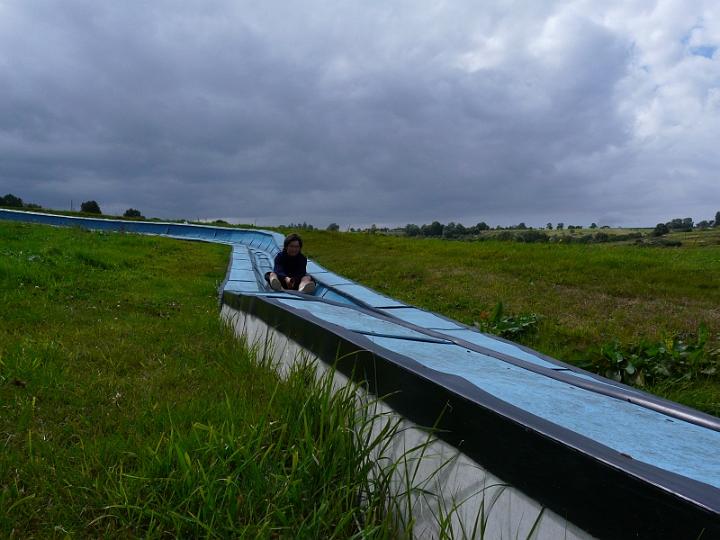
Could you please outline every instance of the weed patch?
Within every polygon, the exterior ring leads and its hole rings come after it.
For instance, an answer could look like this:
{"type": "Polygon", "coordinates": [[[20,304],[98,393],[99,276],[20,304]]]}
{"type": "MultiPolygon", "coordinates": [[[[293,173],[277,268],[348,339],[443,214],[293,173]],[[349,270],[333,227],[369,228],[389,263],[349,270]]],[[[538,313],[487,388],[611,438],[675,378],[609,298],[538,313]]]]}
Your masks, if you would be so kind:
{"type": "Polygon", "coordinates": [[[504,312],[504,307],[502,302],[498,302],[492,311],[484,317],[479,321],[473,323],[476,328],[482,332],[495,334],[504,337],[512,339],[517,339],[523,336],[537,331],[537,326],[539,322],[539,317],[535,314],[529,314],[509,315],[504,312]]]}
{"type": "Polygon", "coordinates": [[[618,381],[642,387],[657,384],[668,380],[681,381],[692,381],[700,378],[717,377],[720,373],[720,348],[711,348],[709,341],[709,331],[705,325],[701,325],[697,334],[677,334],[664,341],[658,342],[643,341],[634,345],[624,346],[617,341],[606,344],[590,359],[580,366],[618,381]]]}

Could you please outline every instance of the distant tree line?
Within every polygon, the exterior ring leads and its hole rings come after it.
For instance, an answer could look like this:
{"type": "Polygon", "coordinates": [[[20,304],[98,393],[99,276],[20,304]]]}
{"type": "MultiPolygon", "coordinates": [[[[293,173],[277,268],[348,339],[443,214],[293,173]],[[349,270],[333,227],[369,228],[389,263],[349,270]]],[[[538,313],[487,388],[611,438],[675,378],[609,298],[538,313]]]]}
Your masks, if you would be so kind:
{"type": "MultiPolygon", "coordinates": [[[[437,221],[433,221],[430,225],[426,224],[420,226],[413,224],[406,225],[402,230],[406,236],[419,237],[437,237],[451,239],[455,239],[464,237],[477,235],[484,231],[496,230],[499,231],[529,231],[533,230],[537,232],[543,229],[536,229],[529,227],[523,222],[506,227],[498,226],[492,228],[485,221],[480,222],[473,226],[465,227],[464,224],[451,222],[447,224],[443,224],[437,221]]],[[[584,229],[582,225],[568,225],[567,230],[577,230],[584,229]]],[[[561,222],[556,225],[556,230],[561,230],[565,229],[565,224],[561,222]]],[[[549,230],[553,230],[553,223],[548,223],[545,228],[549,230]]],[[[594,222],[589,228],[596,229],[597,225],[594,222]]],[[[533,237],[538,235],[528,235],[533,237]]]]}
{"type": "MultiPolygon", "coordinates": [[[[11,194],[7,194],[7,195],[0,197],[0,206],[4,207],[34,209],[42,209],[41,205],[30,203],[25,203],[21,198],[11,194]]],[[[81,203],[79,212],[93,214],[102,214],[99,204],[94,200],[89,200],[81,203]]],[[[123,217],[127,218],[146,219],[139,210],[132,208],[128,208],[123,215],[123,217]]]]}
{"type": "Polygon", "coordinates": [[[0,206],[15,208],[39,209],[43,208],[41,206],[33,203],[25,203],[21,198],[16,196],[12,194],[7,194],[7,195],[0,197],[0,206]]]}
{"type": "Polygon", "coordinates": [[[290,223],[289,225],[285,226],[280,225],[282,227],[290,229],[301,230],[305,230],[312,231],[317,229],[311,224],[309,224],[305,222],[302,223],[290,223]]]}
{"type": "MultiPolygon", "coordinates": [[[[585,229],[582,225],[566,225],[562,221],[556,224],[548,223],[545,227],[537,228],[529,227],[523,222],[507,227],[498,226],[491,227],[483,221],[473,226],[467,227],[462,224],[453,222],[446,224],[434,220],[432,223],[420,225],[412,224],[396,228],[378,227],[374,224],[368,228],[362,229],[349,228],[350,232],[360,232],[368,234],[375,234],[379,233],[399,236],[473,240],[499,240],[532,243],[594,243],[627,241],[631,240],[644,245],[659,245],[658,240],[648,243],[641,240],[647,233],[634,231],[607,233],[604,229],[610,229],[608,225],[599,226],[595,223],[591,223],[587,234],[577,234],[585,229]],[[570,232],[568,234],[547,234],[550,230],[570,232]],[[491,235],[486,233],[492,231],[491,235]]],[[[687,231],[720,226],[720,211],[713,220],[705,220],[695,224],[691,218],[674,219],[666,224],[658,224],[660,231],[687,231]]],[[[662,245],[680,245],[680,242],[670,243],[663,241],[662,245]]],[[[331,224],[327,230],[334,230],[335,224],[331,224]]],[[[652,231],[651,236],[658,236],[657,231],[652,231]]]]}
{"type": "MultiPolygon", "coordinates": [[[[89,200],[81,203],[81,212],[86,213],[102,215],[102,212],[98,203],[94,200],[89,200]]],[[[124,218],[139,219],[146,219],[139,210],[132,208],[128,208],[123,215],[124,218]]]]}
{"type": "MultiPolygon", "coordinates": [[[[280,227],[289,229],[313,231],[321,229],[305,222],[300,223],[291,223],[287,225],[280,225],[280,227]]],[[[339,224],[333,222],[328,225],[325,230],[332,232],[337,232],[340,228],[339,224]]],[[[354,229],[351,230],[354,232],[354,229]]]]}
{"type": "MultiPolygon", "coordinates": [[[[536,229],[529,227],[523,222],[507,227],[497,226],[493,228],[482,222],[470,227],[466,227],[459,223],[452,222],[444,224],[434,220],[432,223],[419,226],[415,224],[409,224],[393,231],[412,237],[430,237],[454,239],[473,237],[484,231],[496,230],[503,231],[492,238],[503,240],[515,240],[523,242],[602,242],[610,240],[616,241],[640,238],[643,234],[636,232],[610,236],[601,229],[610,229],[606,225],[600,226],[593,222],[589,227],[592,231],[601,231],[579,236],[551,236],[543,232],[543,228],[536,229]]],[[[678,232],[720,227],[720,211],[715,214],[715,220],[703,220],[695,224],[692,218],[676,218],[664,224],[658,224],[652,234],[658,236],[674,231],[678,232]]],[[[567,230],[573,233],[585,229],[582,225],[566,225],[562,222],[558,222],[554,227],[549,221],[544,229],[561,231],[567,230]]],[[[387,229],[377,229],[374,225],[363,232],[389,231],[387,229]]]]}
{"type": "MultiPolygon", "coordinates": [[[[438,221],[422,225],[410,224],[396,229],[380,228],[374,224],[365,229],[349,228],[350,232],[355,232],[397,234],[412,237],[422,237],[456,239],[476,237],[482,232],[494,230],[503,232],[492,237],[501,240],[514,240],[522,242],[602,242],[610,240],[608,233],[600,232],[579,236],[551,236],[545,233],[542,228],[536,229],[529,227],[523,222],[507,227],[497,226],[493,228],[483,221],[468,227],[460,223],[450,222],[444,225],[438,221]]],[[[665,223],[658,223],[651,233],[652,236],[660,237],[671,232],[687,232],[696,229],[720,228],[720,210],[712,220],[701,220],[696,225],[691,217],[675,218],[665,223]]],[[[12,194],[0,197],[0,206],[14,208],[41,209],[40,204],[24,203],[22,199],[12,194]]],[[[572,233],[583,229],[583,225],[569,225],[559,222],[554,226],[548,221],[544,229],[561,231],[566,229],[572,233]]],[[[94,200],[81,202],[80,212],[101,215],[100,205],[94,200]]],[[[312,231],[317,229],[311,224],[303,223],[291,223],[285,227],[291,229],[312,231]]],[[[138,209],[129,208],[124,212],[123,217],[133,219],[146,219],[138,209]]],[[[628,233],[623,235],[613,235],[611,240],[616,241],[626,239],[639,238],[642,233],[628,233]]],[[[334,222],[327,226],[327,231],[339,231],[339,225],[334,222]]],[[[593,230],[610,228],[592,223],[588,228],[593,230]]]]}
{"type": "MultiPolygon", "coordinates": [[[[472,235],[476,234],[481,231],[491,230],[490,228],[484,221],[470,227],[465,227],[464,224],[451,222],[446,225],[434,220],[431,224],[424,224],[420,226],[413,224],[409,224],[405,226],[404,231],[407,236],[439,237],[450,238],[459,238],[463,236],[472,235]]],[[[524,223],[519,225],[525,227],[524,223]]]]}
{"type": "Polygon", "coordinates": [[[653,236],[662,236],[671,232],[688,232],[694,229],[704,229],[720,227],[720,211],[716,212],[714,220],[702,220],[696,224],[694,223],[692,218],[688,217],[684,218],[675,218],[665,223],[658,223],[653,231],[653,236]]]}

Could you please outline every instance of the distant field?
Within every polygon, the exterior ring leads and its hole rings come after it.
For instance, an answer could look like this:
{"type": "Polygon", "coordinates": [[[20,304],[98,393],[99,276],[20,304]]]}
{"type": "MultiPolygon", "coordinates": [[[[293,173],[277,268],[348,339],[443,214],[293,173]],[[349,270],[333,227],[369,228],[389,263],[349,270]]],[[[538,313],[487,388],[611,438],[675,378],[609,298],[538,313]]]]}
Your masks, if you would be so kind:
{"type": "MultiPolygon", "coordinates": [[[[536,333],[520,338],[521,342],[564,361],[580,363],[598,355],[601,347],[616,340],[626,348],[643,341],[666,342],[678,334],[696,335],[702,322],[708,327],[711,337],[709,349],[720,348],[720,230],[673,234],[668,237],[684,242],[681,247],[638,247],[632,243],[570,244],[532,244],[490,240],[469,242],[411,238],[353,233],[303,232],[306,253],[320,263],[339,273],[406,302],[441,313],[468,324],[485,319],[499,301],[509,313],[535,313],[541,317],[536,333]]],[[[715,377],[701,377],[691,380],[669,381],[650,390],[720,416],[720,385],[715,377]]]]}

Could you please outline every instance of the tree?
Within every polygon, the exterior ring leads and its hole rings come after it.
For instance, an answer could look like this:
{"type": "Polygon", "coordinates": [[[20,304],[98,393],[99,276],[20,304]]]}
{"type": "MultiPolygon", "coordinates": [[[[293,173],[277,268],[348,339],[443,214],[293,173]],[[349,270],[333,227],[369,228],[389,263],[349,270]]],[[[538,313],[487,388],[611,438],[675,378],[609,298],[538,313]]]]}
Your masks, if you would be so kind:
{"type": "Polygon", "coordinates": [[[488,230],[490,229],[486,222],[483,221],[476,224],[475,228],[478,232],[488,230]]]}
{"type": "Polygon", "coordinates": [[[671,230],[690,231],[693,227],[693,219],[688,217],[683,219],[679,218],[675,218],[666,224],[671,230]]]}
{"type": "Polygon", "coordinates": [[[437,221],[434,221],[428,226],[423,225],[423,231],[426,236],[434,236],[438,237],[442,236],[444,227],[442,224],[437,221]],[[427,227],[427,229],[424,228],[427,227]]]}
{"type": "Polygon", "coordinates": [[[335,232],[339,231],[339,227],[340,228],[338,224],[333,222],[334,223],[330,223],[327,227],[327,230],[330,231],[335,232]]]}
{"type": "Polygon", "coordinates": [[[298,223],[296,224],[292,223],[287,227],[293,229],[310,230],[314,230],[314,226],[311,224],[306,223],[308,222],[301,222],[303,223],[298,223]]]}
{"type": "Polygon", "coordinates": [[[443,228],[442,233],[443,238],[458,238],[466,234],[467,234],[467,230],[462,224],[458,223],[450,222],[443,228]]]}
{"type": "Polygon", "coordinates": [[[445,238],[455,238],[459,235],[457,235],[456,225],[454,222],[450,222],[446,225],[445,225],[442,231],[442,236],[445,238]]]}
{"type": "Polygon", "coordinates": [[[410,237],[419,236],[421,232],[420,227],[415,224],[407,224],[404,230],[405,230],[405,234],[410,237]]]}
{"type": "Polygon", "coordinates": [[[11,194],[8,194],[3,197],[0,197],[0,206],[15,207],[19,207],[19,208],[23,207],[23,203],[22,199],[11,194]]]}
{"type": "Polygon", "coordinates": [[[81,212],[97,214],[101,214],[100,208],[97,202],[93,200],[89,201],[81,202],[81,212]]]}
{"type": "Polygon", "coordinates": [[[714,227],[720,227],[720,211],[719,211],[715,213],[714,227]]]}
{"type": "Polygon", "coordinates": [[[670,229],[667,224],[659,223],[658,223],[652,233],[652,236],[662,236],[669,233],[670,229]]]}
{"type": "Polygon", "coordinates": [[[559,222],[558,224],[557,222],[556,229],[559,230],[563,230],[564,228],[564,224],[563,222],[559,222]]]}
{"type": "Polygon", "coordinates": [[[522,230],[528,229],[525,223],[524,222],[520,222],[515,228],[522,230]]]}
{"type": "Polygon", "coordinates": [[[591,223],[590,228],[591,229],[596,229],[598,227],[596,223],[591,223]]]}
{"type": "Polygon", "coordinates": [[[546,226],[547,229],[549,230],[553,230],[553,224],[550,222],[548,222],[546,226]]]}
{"type": "Polygon", "coordinates": [[[130,208],[125,211],[124,216],[124,217],[131,218],[140,218],[144,219],[144,217],[139,210],[131,208],[130,208]]]}

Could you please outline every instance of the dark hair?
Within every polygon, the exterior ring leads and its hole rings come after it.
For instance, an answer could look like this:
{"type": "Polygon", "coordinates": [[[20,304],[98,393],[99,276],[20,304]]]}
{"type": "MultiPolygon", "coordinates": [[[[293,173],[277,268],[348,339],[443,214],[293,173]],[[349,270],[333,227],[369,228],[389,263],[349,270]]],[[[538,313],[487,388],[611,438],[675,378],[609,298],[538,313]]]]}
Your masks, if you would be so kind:
{"type": "Polygon", "coordinates": [[[301,249],[303,245],[303,243],[301,238],[298,234],[294,233],[290,233],[292,234],[287,235],[284,241],[284,249],[287,250],[287,248],[290,243],[294,241],[298,241],[301,249]]]}

